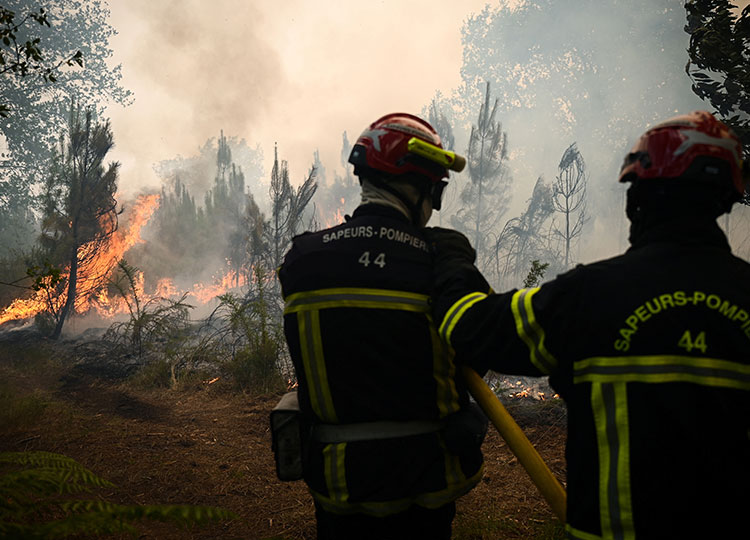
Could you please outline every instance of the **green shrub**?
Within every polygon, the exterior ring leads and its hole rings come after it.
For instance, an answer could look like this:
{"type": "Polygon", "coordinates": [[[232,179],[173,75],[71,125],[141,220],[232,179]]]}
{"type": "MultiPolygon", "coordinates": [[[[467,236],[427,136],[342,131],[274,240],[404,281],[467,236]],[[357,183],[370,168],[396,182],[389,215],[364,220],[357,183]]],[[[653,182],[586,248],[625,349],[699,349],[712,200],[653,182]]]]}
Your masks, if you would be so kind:
{"type": "Polygon", "coordinates": [[[0,386],[0,432],[7,432],[19,428],[28,427],[34,425],[44,412],[48,404],[38,392],[28,396],[19,396],[10,388],[5,383],[0,386]]]}
{"type": "Polygon", "coordinates": [[[138,369],[133,376],[131,376],[130,381],[134,386],[147,389],[162,388],[169,388],[173,387],[173,381],[172,364],[166,360],[162,359],[150,362],[138,369]]]}
{"type": "Polygon", "coordinates": [[[267,393],[282,390],[286,387],[286,382],[278,368],[277,362],[279,355],[279,343],[269,339],[254,346],[249,346],[238,351],[234,358],[225,363],[225,369],[232,379],[236,389],[244,392],[259,393],[267,393]]]}
{"type": "Polygon", "coordinates": [[[59,376],[63,368],[63,364],[59,356],[55,355],[52,349],[46,346],[43,341],[34,340],[33,342],[7,343],[3,343],[0,347],[0,355],[5,360],[6,364],[20,373],[31,373],[38,374],[43,373],[49,376],[59,376]]]}
{"type": "Polygon", "coordinates": [[[268,291],[267,275],[261,267],[254,267],[253,288],[243,299],[230,293],[219,297],[220,305],[217,311],[227,321],[222,335],[226,341],[231,340],[231,359],[224,363],[225,370],[233,380],[235,388],[244,392],[264,393],[282,390],[286,387],[286,380],[282,372],[281,365],[285,344],[283,333],[274,295],[268,291]]]}

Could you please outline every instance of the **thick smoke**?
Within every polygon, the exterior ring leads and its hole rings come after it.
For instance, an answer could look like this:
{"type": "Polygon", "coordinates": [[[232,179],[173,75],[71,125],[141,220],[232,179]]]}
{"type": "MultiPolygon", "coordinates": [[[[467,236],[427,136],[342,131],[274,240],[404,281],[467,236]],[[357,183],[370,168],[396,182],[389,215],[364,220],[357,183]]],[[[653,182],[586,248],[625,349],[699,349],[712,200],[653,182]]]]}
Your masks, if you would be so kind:
{"type": "MultiPolygon", "coordinates": [[[[711,107],[691,93],[691,81],[684,72],[689,38],[684,30],[685,12],[682,3],[666,0],[637,0],[630,2],[591,0],[529,0],[522,2],[494,2],[467,19],[462,27],[463,45],[462,83],[449,97],[438,99],[454,119],[457,150],[465,152],[470,126],[475,123],[487,80],[491,83],[492,96],[499,99],[498,119],[508,133],[509,157],[508,165],[514,177],[513,207],[507,218],[522,214],[539,175],[550,184],[555,178],[563,151],[575,141],[585,161],[589,184],[587,192],[589,216],[575,261],[585,262],[617,253],[627,247],[628,223],[624,216],[624,187],[616,183],[620,163],[628,150],[648,125],[678,114],[711,107]]],[[[456,181],[469,182],[464,173],[456,181]]]]}

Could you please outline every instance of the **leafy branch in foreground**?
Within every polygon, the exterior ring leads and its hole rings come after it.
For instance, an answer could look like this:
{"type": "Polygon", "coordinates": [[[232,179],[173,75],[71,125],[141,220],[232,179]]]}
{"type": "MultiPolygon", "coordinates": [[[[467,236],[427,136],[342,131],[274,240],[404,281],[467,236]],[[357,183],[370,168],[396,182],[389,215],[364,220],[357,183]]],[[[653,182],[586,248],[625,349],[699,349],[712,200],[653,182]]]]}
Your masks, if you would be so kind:
{"type": "Polygon", "coordinates": [[[527,275],[524,280],[523,287],[526,288],[536,287],[540,282],[543,278],[546,270],[549,266],[549,263],[542,263],[538,260],[532,260],[531,266],[527,275]]]}
{"type": "MultiPolygon", "coordinates": [[[[20,20],[16,19],[16,13],[0,5],[0,75],[7,73],[12,73],[20,77],[24,77],[31,73],[38,73],[44,82],[56,82],[57,78],[56,73],[60,67],[77,65],[83,68],[83,57],[81,51],[79,50],[55,64],[45,62],[44,54],[40,47],[41,38],[33,38],[21,43],[17,41],[18,32],[29,22],[33,20],[43,27],[51,27],[47,12],[41,7],[38,12],[32,10],[24,15],[20,20]]],[[[7,117],[10,113],[10,107],[2,102],[0,106],[0,117],[7,117]]]]}
{"type": "Polygon", "coordinates": [[[84,534],[107,534],[123,532],[137,534],[135,523],[142,520],[151,520],[186,525],[202,525],[210,522],[234,519],[236,515],[225,509],[213,507],[182,505],[120,505],[101,500],[78,500],[74,496],[91,492],[92,488],[113,487],[112,483],[98,476],[67,456],[45,452],[0,452],[0,538],[55,539],[84,534]]]}

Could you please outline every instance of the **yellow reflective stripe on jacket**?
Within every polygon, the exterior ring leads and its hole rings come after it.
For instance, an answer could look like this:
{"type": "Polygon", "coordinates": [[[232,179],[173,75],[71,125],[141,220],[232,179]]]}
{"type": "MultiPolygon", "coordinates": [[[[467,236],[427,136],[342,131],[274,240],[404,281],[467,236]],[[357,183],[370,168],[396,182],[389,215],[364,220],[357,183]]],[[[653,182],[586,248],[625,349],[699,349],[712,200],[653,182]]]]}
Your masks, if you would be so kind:
{"type": "Polygon", "coordinates": [[[338,419],[335,411],[329,386],[326,367],[323,355],[319,313],[316,309],[299,313],[297,317],[301,354],[305,373],[305,377],[309,384],[309,392],[311,405],[316,415],[323,421],[329,423],[337,423],[338,419]]]}
{"type": "Polygon", "coordinates": [[[442,342],[433,324],[430,324],[430,330],[433,355],[433,376],[436,382],[436,396],[440,419],[460,409],[459,396],[455,383],[456,370],[453,351],[442,342]]]}
{"type": "Polygon", "coordinates": [[[441,438],[440,444],[443,451],[444,459],[446,486],[456,486],[464,484],[466,482],[466,478],[462,470],[459,457],[449,452],[442,437],[441,438]]]}
{"type": "Polygon", "coordinates": [[[319,309],[348,307],[355,308],[368,308],[391,309],[429,313],[429,295],[393,290],[358,288],[330,288],[291,294],[285,300],[285,314],[308,310],[319,309]]]}
{"type": "Polygon", "coordinates": [[[484,469],[483,464],[477,473],[459,484],[452,484],[442,490],[420,494],[410,498],[404,498],[388,501],[352,501],[344,502],[336,501],[333,497],[324,495],[313,490],[310,490],[313,497],[326,511],[339,514],[348,514],[360,512],[377,517],[381,517],[403,511],[414,504],[418,504],[427,508],[434,509],[438,508],[453,501],[469,492],[479,481],[483,475],[484,469]]]}
{"type": "Polygon", "coordinates": [[[346,443],[333,443],[325,446],[323,450],[324,466],[324,471],[326,484],[331,500],[337,503],[347,503],[349,496],[346,481],[345,459],[346,449],[346,443]]]}
{"type": "Polygon", "coordinates": [[[318,418],[327,423],[338,423],[337,416],[331,395],[323,353],[319,309],[348,307],[353,308],[370,308],[391,309],[429,314],[428,296],[404,291],[358,288],[332,288],[296,293],[286,298],[284,314],[297,314],[301,352],[306,379],[309,383],[311,405],[318,418]]]}
{"type": "Polygon", "coordinates": [[[570,526],[570,524],[565,524],[566,537],[571,540],[603,540],[601,536],[600,536],[582,531],[570,526]]]}
{"type": "Polygon", "coordinates": [[[440,336],[444,339],[446,343],[450,344],[451,335],[454,328],[465,312],[475,304],[488,296],[480,292],[472,292],[461,298],[452,305],[446,313],[440,326],[439,331],[440,336]]]}
{"type": "Polygon", "coordinates": [[[750,365],[719,359],[670,355],[655,355],[649,356],[601,357],[588,358],[574,363],[574,383],[589,382],[632,382],[655,383],[686,382],[709,386],[729,387],[744,390],[750,390],[750,365]]]}
{"type": "Polygon", "coordinates": [[[617,540],[633,540],[635,536],[633,521],[630,479],[629,431],[626,383],[602,384],[597,383],[592,385],[591,396],[599,453],[599,506],[602,537],[617,540]]]}
{"type": "Polygon", "coordinates": [[[529,348],[531,361],[542,373],[549,374],[557,367],[557,360],[544,346],[545,336],[544,331],[536,319],[532,304],[532,298],[538,292],[540,288],[531,288],[518,290],[512,297],[511,306],[516,324],[517,333],[529,348]]]}

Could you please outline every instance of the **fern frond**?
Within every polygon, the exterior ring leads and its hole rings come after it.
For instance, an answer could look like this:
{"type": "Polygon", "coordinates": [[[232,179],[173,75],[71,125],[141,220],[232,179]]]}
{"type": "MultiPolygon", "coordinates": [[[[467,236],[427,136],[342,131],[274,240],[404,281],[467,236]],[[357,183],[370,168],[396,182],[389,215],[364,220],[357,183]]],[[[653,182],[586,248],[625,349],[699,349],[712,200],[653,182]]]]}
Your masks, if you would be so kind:
{"type": "Polygon", "coordinates": [[[59,454],[37,451],[39,452],[8,452],[0,453],[0,464],[24,466],[32,468],[21,471],[13,471],[0,476],[0,494],[5,493],[7,489],[17,489],[19,485],[25,485],[34,489],[41,489],[40,493],[72,493],[89,490],[86,486],[105,487],[113,487],[112,483],[98,476],[71,458],[59,454]],[[56,491],[48,491],[44,486],[58,486],[56,491]],[[69,488],[62,487],[69,484],[69,488]]]}
{"type": "Polygon", "coordinates": [[[110,503],[102,500],[62,500],[59,496],[91,491],[90,487],[113,487],[112,483],[99,477],[72,459],[58,454],[43,452],[27,452],[17,453],[0,453],[0,467],[11,470],[0,474],[0,538],[16,538],[49,540],[84,534],[91,535],[100,535],[125,532],[137,534],[134,523],[143,520],[170,522],[183,525],[200,525],[214,521],[233,519],[237,516],[230,511],[215,507],[180,505],[162,505],[128,506],[110,503]],[[56,516],[61,513],[66,517],[53,521],[44,521],[37,518],[50,514],[52,510],[56,516]],[[19,467],[27,467],[21,470],[15,470],[19,467]]]}

